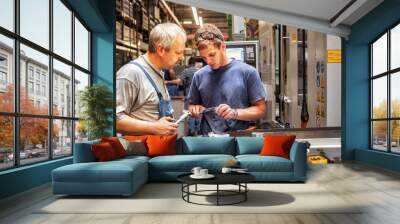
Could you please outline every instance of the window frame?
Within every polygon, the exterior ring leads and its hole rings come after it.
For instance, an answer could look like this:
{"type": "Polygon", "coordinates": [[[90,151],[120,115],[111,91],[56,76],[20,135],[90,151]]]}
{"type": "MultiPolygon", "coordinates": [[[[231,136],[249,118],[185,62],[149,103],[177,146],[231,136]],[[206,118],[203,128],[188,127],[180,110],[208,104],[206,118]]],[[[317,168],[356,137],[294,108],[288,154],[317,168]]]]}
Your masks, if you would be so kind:
{"type": "Polygon", "coordinates": [[[391,82],[392,76],[400,72],[400,67],[391,69],[391,30],[397,26],[400,25],[400,21],[398,21],[389,27],[368,44],[369,48],[369,147],[370,150],[384,152],[394,154],[400,154],[400,152],[392,152],[392,121],[400,121],[400,117],[392,117],[392,102],[391,95],[392,87],[391,82]],[[386,77],[387,95],[387,104],[386,106],[387,114],[386,118],[373,118],[373,100],[374,94],[373,81],[382,77],[386,77]],[[373,72],[373,44],[386,34],[387,36],[387,64],[386,71],[382,73],[374,75],[373,72]],[[373,123],[377,121],[387,121],[386,127],[387,125],[386,151],[381,150],[374,148],[373,123]]]}
{"type": "MultiPolygon", "coordinates": [[[[71,13],[70,23],[72,28],[71,33],[71,58],[67,59],[53,51],[53,31],[54,33],[53,24],[54,19],[53,16],[53,0],[48,0],[49,8],[49,45],[48,49],[27,39],[20,35],[20,0],[13,0],[14,19],[14,30],[12,31],[0,26],[0,34],[13,40],[13,50],[12,54],[13,60],[12,68],[14,83],[14,108],[13,112],[0,112],[0,116],[11,116],[13,119],[13,153],[14,157],[13,166],[10,167],[0,168],[0,172],[21,167],[45,162],[50,160],[63,158],[73,156],[75,139],[75,126],[80,117],[75,117],[75,108],[71,107],[71,114],[66,116],[58,115],[60,116],[53,115],[53,59],[72,67],[71,68],[71,79],[70,83],[71,89],[71,105],[75,104],[75,90],[74,86],[75,78],[75,69],[87,74],[89,78],[88,86],[92,86],[91,52],[92,46],[91,42],[92,32],[84,21],[72,8],[65,0],[59,0],[71,13]],[[45,90],[45,95],[48,96],[48,111],[46,115],[20,113],[20,89],[21,91],[20,68],[21,63],[20,48],[21,44],[48,56],[48,71],[45,90]],[[38,162],[33,162],[21,164],[20,151],[20,118],[46,118],[48,123],[47,147],[48,155],[38,162]],[[57,156],[53,155],[54,150],[53,141],[53,123],[58,120],[71,121],[71,153],[67,155],[57,156]],[[88,70],[75,63],[75,18],[81,23],[88,32],[88,70]]],[[[39,71],[39,80],[36,79],[37,68],[33,67],[33,79],[30,79],[29,69],[32,67],[27,63],[26,82],[33,81],[35,89],[36,83],[40,83],[42,88],[42,81],[41,76],[43,71],[39,71]]],[[[36,96],[43,97],[42,93],[36,96]]]]}

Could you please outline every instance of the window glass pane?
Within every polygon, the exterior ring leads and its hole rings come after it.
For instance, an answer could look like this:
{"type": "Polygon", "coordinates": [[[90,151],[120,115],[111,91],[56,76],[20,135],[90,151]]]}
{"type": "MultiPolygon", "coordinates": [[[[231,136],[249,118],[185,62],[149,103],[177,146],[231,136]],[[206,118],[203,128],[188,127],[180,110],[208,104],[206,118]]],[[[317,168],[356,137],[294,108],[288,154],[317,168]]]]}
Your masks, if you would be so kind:
{"type": "Polygon", "coordinates": [[[399,68],[400,66],[400,24],[391,30],[391,69],[399,68]]]}
{"type": "Polygon", "coordinates": [[[80,142],[84,142],[88,140],[88,131],[87,127],[86,122],[82,120],[77,120],[79,121],[75,121],[75,143],[80,142]]]}
{"type": "Polygon", "coordinates": [[[25,164],[37,162],[43,160],[49,159],[48,152],[48,119],[38,118],[22,117],[20,120],[20,163],[25,164]]]}
{"type": "Polygon", "coordinates": [[[400,153],[400,120],[395,120],[391,121],[391,151],[393,152],[400,153]]]}
{"type": "Polygon", "coordinates": [[[59,157],[72,154],[72,121],[70,120],[53,120],[53,136],[52,134],[53,140],[53,157],[59,157]]]}
{"type": "Polygon", "coordinates": [[[72,117],[72,83],[71,66],[65,64],[59,61],[54,59],[53,62],[53,92],[52,90],[53,98],[53,115],[67,117],[72,117]]]}
{"type": "Polygon", "coordinates": [[[89,33],[86,29],[76,17],[75,19],[75,63],[79,65],[84,68],[89,70],[89,33]]]}
{"type": "Polygon", "coordinates": [[[387,151],[387,121],[373,121],[372,124],[372,129],[373,149],[385,151],[387,151]]]}
{"type": "Polygon", "coordinates": [[[20,75],[20,80],[21,84],[20,91],[20,107],[21,113],[29,114],[33,114],[48,115],[48,106],[49,102],[48,91],[48,56],[33,49],[21,44],[20,75]],[[33,92],[29,90],[32,88],[33,92]],[[33,75],[31,74],[33,71],[33,75]]]}
{"type": "Polygon", "coordinates": [[[400,118],[400,76],[400,72],[396,73],[391,75],[391,116],[393,117],[400,118]]]}
{"type": "Polygon", "coordinates": [[[373,44],[373,70],[373,76],[380,74],[387,71],[387,33],[380,38],[373,44]]]}
{"type": "Polygon", "coordinates": [[[81,70],[75,69],[75,95],[74,93],[75,99],[75,117],[79,117],[81,113],[80,100],[80,94],[89,84],[89,75],[80,71],[81,70]]]}
{"type": "Polygon", "coordinates": [[[0,166],[0,170],[3,169],[7,168],[12,167],[14,163],[13,148],[13,118],[10,116],[0,116],[0,166]]]}
{"type": "Polygon", "coordinates": [[[1,0],[0,3],[0,26],[7,29],[11,31],[14,31],[13,26],[14,11],[13,0],[1,0]]]}
{"type": "Polygon", "coordinates": [[[31,41],[43,47],[48,49],[49,43],[49,0],[34,0],[36,1],[28,0],[20,0],[20,32],[22,36],[31,41]]]}
{"type": "Polygon", "coordinates": [[[0,112],[14,112],[14,87],[13,58],[13,40],[6,37],[0,34],[0,112]]]}
{"type": "Polygon", "coordinates": [[[53,0],[53,10],[54,8],[53,15],[54,18],[53,23],[53,51],[71,61],[71,50],[72,42],[71,44],[72,32],[72,23],[71,25],[72,12],[59,0],[53,0]]]}
{"type": "Polygon", "coordinates": [[[376,119],[377,118],[387,118],[387,77],[385,76],[380,78],[372,80],[373,84],[373,114],[372,118],[376,119]]]}

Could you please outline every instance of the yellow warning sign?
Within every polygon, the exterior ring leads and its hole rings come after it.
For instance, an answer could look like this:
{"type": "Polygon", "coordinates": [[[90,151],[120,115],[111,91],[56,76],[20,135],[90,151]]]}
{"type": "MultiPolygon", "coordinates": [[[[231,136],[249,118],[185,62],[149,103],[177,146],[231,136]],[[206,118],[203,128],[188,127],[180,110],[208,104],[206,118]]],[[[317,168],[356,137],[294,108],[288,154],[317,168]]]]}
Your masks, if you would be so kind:
{"type": "Polygon", "coordinates": [[[330,63],[341,63],[341,50],[339,49],[328,49],[327,52],[327,62],[330,63]]]}
{"type": "Polygon", "coordinates": [[[293,43],[297,44],[298,43],[297,34],[298,33],[290,33],[290,39],[291,43],[293,43]]]}

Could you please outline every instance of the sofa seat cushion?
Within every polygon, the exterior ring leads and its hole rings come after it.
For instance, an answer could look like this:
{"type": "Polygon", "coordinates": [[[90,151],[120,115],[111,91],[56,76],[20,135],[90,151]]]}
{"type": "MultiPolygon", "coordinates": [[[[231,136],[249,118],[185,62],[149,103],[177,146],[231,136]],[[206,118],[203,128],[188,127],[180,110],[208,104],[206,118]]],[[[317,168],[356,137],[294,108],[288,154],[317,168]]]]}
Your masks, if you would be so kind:
{"type": "Polygon", "coordinates": [[[131,182],[133,177],[135,173],[140,172],[147,171],[147,165],[145,161],[132,159],[130,160],[119,160],[106,162],[102,162],[80,163],[72,164],[57,168],[52,172],[53,176],[53,181],[62,182],[131,182]]]}
{"type": "Polygon", "coordinates": [[[142,166],[148,166],[147,163],[149,159],[149,157],[145,156],[134,156],[130,157],[126,157],[121,159],[111,161],[112,163],[123,164],[132,168],[134,170],[132,171],[136,171],[142,166]],[[144,164],[143,165],[139,165],[142,164],[144,164]]]}
{"type": "Polygon", "coordinates": [[[115,160],[112,162],[119,161],[128,161],[128,162],[132,160],[136,160],[145,162],[149,162],[147,161],[151,158],[147,156],[129,155],[131,156],[126,156],[126,157],[115,160]]]}
{"type": "Polygon", "coordinates": [[[212,154],[204,154],[202,155],[181,155],[165,156],[161,156],[155,157],[149,160],[149,170],[153,172],[157,171],[170,172],[191,172],[192,167],[200,167],[208,169],[212,172],[216,172],[220,170],[227,162],[229,160],[235,159],[232,155],[212,154]]]}
{"type": "Polygon", "coordinates": [[[270,156],[250,155],[239,155],[235,157],[238,161],[241,168],[247,168],[249,172],[293,172],[293,163],[289,160],[282,157],[274,156],[270,156]]]}

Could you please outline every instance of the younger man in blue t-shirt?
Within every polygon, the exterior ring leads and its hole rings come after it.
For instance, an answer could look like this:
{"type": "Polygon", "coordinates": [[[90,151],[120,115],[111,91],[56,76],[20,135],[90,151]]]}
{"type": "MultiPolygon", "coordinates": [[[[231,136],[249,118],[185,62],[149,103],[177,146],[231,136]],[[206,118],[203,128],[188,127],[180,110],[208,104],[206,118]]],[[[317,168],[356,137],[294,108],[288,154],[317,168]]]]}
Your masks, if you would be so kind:
{"type": "Polygon", "coordinates": [[[200,55],[208,65],[204,67],[195,73],[188,96],[189,106],[189,110],[194,117],[204,116],[201,123],[201,133],[206,136],[209,132],[222,133],[229,131],[242,130],[249,127],[249,121],[254,121],[263,117],[266,110],[265,98],[266,100],[266,93],[263,87],[258,73],[255,68],[240,61],[228,58],[225,52],[225,45],[223,36],[220,30],[215,26],[211,24],[205,24],[195,33],[195,39],[200,55]]]}

